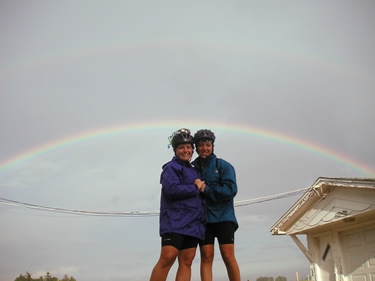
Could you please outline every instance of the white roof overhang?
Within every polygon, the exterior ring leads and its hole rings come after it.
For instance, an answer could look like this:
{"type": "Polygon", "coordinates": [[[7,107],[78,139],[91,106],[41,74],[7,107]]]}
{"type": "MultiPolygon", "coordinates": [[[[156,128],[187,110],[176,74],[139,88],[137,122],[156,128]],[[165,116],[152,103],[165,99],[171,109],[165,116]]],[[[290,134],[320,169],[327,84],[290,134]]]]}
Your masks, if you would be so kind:
{"type": "Polygon", "coordinates": [[[270,229],[272,235],[290,235],[310,233],[336,223],[347,223],[359,218],[373,217],[375,213],[375,179],[362,178],[326,178],[320,177],[316,181],[301,197],[270,229]]]}

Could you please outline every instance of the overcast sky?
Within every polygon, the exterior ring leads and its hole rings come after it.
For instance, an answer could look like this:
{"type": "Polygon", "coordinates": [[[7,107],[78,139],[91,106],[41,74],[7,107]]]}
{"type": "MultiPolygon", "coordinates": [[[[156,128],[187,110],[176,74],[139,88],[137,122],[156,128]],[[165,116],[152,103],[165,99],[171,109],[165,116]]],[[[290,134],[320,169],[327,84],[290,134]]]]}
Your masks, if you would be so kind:
{"type": "MultiPolygon", "coordinates": [[[[168,136],[179,127],[189,127],[193,132],[202,128],[212,129],[217,135],[215,153],[233,164],[236,170],[239,191],[235,201],[250,200],[259,201],[261,197],[273,196],[308,187],[319,177],[375,177],[375,132],[374,128],[375,74],[374,1],[94,1],[23,1],[1,0],[0,5],[0,198],[20,202],[12,205],[0,200],[0,281],[11,281],[28,270],[35,279],[48,271],[59,278],[66,274],[80,281],[147,281],[160,252],[157,211],[159,207],[161,166],[172,158],[174,152],[168,147],[168,136]],[[144,216],[90,216],[27,208],[23,203],[70,210],[96,212],[149,212],[144,216]]],[[[309,273],[308,261],[289,236],[271,236],[270,227],[299,199],[299,195],[236,207],[240,227],[236,235],[236,252],[243,280],[254,280],[261,276],[285,276],[292,281],[297,271],[302,278],[309,273]]],[[[227,280],[224,264],[217,252],[214,265],[216,281],[227,280]]],[[[193,264],[193,280],[199,280],[199,254],[193,264]]],[[[167,280],[174,280],[175,265],[167,280]]]]}

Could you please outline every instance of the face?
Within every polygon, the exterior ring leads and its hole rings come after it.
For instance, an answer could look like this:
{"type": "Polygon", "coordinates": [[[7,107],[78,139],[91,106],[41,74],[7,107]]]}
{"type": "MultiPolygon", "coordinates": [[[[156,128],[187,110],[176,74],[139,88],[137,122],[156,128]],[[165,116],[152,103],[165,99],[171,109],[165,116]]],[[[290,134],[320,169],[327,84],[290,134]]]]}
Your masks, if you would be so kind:
{"type": "Polygon", "coordinates": [[[179,144],[175,150],[176,157],[183,161],[189,161],[191,158],[193,154],[193,148],[191,144],[179,144]]]}
{"type": "Polygon", "coordinates": [[[198,143],[197,148],[197,152],[201,158],[205,158],[210,155],[212,154],[213,150],[213,144],[211,142],[207,141],[203,142],[198,143]]]}

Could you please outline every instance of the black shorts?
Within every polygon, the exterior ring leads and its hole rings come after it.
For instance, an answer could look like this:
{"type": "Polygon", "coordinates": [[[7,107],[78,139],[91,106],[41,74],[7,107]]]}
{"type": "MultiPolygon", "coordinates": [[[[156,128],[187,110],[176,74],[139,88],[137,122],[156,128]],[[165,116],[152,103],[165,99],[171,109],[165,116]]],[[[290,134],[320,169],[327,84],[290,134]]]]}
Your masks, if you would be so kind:
{"type": "Polygon", "coordinates": [[[202,246],[205,245],[214,244],[215,237],[217,237],[218,243],[221,244],[234,244],[234,234],[237,228],[236,224],[232,222],[222,222],[218,223],[207,223],[206,225],[206,229],[205,240],[198,243],[202,246]]]}
{"type": "Polygon", "coordinates": [[[179,250],[182,250],[192,248],[197,248],[198,242],[202,241],[197,238],[190,236],[180,234],[172,233],[166,233],[168,234],[163,234],[161,237],[161,246],[168,246],[166,245],[172,246],[179,250]]]}

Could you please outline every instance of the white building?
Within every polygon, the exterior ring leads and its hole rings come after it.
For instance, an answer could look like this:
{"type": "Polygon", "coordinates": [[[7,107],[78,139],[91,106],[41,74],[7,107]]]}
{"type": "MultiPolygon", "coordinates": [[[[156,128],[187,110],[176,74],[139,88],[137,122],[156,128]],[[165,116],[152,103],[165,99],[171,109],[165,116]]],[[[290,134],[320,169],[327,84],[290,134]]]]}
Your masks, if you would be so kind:
{"type": "Polygon", "coordinates": [[[271,228],[272,235],[289,235],[301,250],[310,262],[312,280],[319,281],[375,281],[375,179],[349,178],[326,178],[320,177],[302,196],[271,228]],[[307,246],[299,240],[300,235],[305,235],[307,246]]]}

